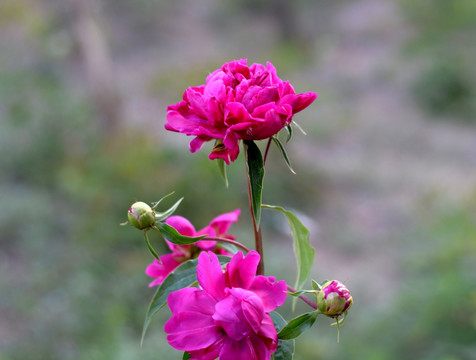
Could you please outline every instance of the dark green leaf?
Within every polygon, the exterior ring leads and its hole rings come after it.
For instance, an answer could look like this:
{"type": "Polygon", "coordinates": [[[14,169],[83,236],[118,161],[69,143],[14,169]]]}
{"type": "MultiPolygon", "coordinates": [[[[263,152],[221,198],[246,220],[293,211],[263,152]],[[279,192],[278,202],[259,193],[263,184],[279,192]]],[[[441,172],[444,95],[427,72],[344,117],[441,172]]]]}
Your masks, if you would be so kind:
{"type": "Polygon", "coordinates": [[[274,142],[277,146],[281,153],[290,171],[294,174],[296,174],[292,167],[288,156],[286,151],[284,147],[277,137],[275,136],[272,137],[272,138],[274,142]]]}
{"type": "MultiPolygon", "coordinates": [[[[173,214],[181,202],[184,198],[183,197],[177,201],[174,205],[167,210],[161,213],[156,213],[156,215],[155,217],[157,222],[159,222],[163,221],[173,214]]],[[[157,205],[162,199],[161,200],[155,204],[157,205]]]]}
{"type": "Polygon", "coordinates": [[[228,188],[229,185],[227,175],[226,168],[226,164],[223,158],[218,158],[216,159],[219,172],[221,176],[225,182],[226,187],[228,188]]]}
{"type": "Polygon", "coordinates": [[[185,236],[179,233],[176,229],[169,225],[165,223],[157,223],[156,228],[162,235],[165,239],[175,244],[181,245],[185,245],[194,243],[201,240],[207,236],[206,234],[201,236],[191,237],[185,236]]]}
{"type": "Polygon", "coordinates": [[[191,359],[191,357],[188,352],[184,352],[182,359],[182,360],[186,360],[191,359]]]}
{"type": "MultiPolygon", "coordinates": [[[[166,278],[157,290],[147,311],[146,318],[144,322],[141,343],[143,340],[151,320],[156,313],[166,305],[168,295],[173,292],[183,288],[191,286],[197,281],[196,270],[198,263],[198,259],[194,259],[185,262],[178,267],[171,273],[166,278]]],[[[228,263],[231,259],[225,256],[218,256],[221,265],[228,263]]]]}
{"type": "Polygon", "coordinates": [[[303,314],[291,320],[278,334],[278,338],[282,340],[288,340],[297,338],[299,336],[313,325],[318,315],[318,311],[315,311],[303,314]]]}
{"type": "Polygon", "coordinates": [[[252,141],[244,141],[246,152],[246,161],[248,180],[250,185],[252,202],[253,215],[256,222],[257,227],[259,227],[260,221],[261,212],[262,192],[264,173],[264,166],[262,156],[260,151],[256,144],[252,141]]]}
{"type": "MultiPolygon", "coordinates": [[[[292,360],[294,352],[295,346],[295,340],[278,340],[278,346],[276,352],[272,356],[272,360],[292,360]]],[[[270,315],[277,331],[278,332],[287,325],[287,323],[278,312],[271,312],[270,315]]]]}
{"type": "Polygon", "coordinates": [[[292,212],[286,210],[279,206],[263,205],[263,207],[279,211],[283,213],[287,218],[291,231],[298,270],[297,281],[296,279],[295,289],[301,289],[306,281],[310,273],[314,259],[315,251],[309,242],[309,231],[292,212]]]}

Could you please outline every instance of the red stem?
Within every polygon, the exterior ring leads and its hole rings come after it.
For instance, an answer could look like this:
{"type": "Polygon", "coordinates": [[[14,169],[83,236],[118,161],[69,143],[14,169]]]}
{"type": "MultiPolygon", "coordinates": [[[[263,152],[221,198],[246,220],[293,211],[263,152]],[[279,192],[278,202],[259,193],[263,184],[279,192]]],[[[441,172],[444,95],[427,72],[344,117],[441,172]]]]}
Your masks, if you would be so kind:
{"type": "MultiPolygon", "coordinates": [[[[299,295],[298,297],[307,304],[311,307],[317,310],[318,308],[317,304],[316,304],[310,300],[310,299],[303,295],[299,295]]],[[[288,285],[287,284],[287,288],[289,292],[295,293],[297,290],[288,285]]]]}
{"type": "Polygon", "coordinates": [[[251,251],[245,246],[237,241],[225,238],[217,237],[208,237],[208,236],[202,239],[201,240],[201,241],[206,240],[211,241],[215,241],[229,243],[234,245],[238,247],[247,252],[251,251]]]}

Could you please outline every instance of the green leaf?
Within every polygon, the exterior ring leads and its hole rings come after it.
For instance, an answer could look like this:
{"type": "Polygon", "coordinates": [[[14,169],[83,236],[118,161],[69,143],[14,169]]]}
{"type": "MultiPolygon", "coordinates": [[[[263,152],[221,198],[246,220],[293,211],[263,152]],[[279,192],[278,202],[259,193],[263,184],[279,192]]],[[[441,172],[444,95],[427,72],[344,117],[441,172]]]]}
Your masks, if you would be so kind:
{"type": "Polygon", "coordinates": [[[207,234],[195,237],[185,236],[179,233],[176,229],[169,225],[165,223],[157,223],[154,229],[160,232],[165,239],[175,244],[181,245],[185,245],[194,243],[201,240],[207,236],[207,234]]]}
{"type": "Polygon", "coordinates": [[[319,312],[317,311],[307,313],[303,314],[293,319],[283,328],[279,332],[277,337],[281,340],[287,340],[294,339],[301,335],[301,334],[312,326],[316,320],[317,316],[319,312]]]}
{"type": "Polygon", "coordinates": [[[307,134],[300,125],[293,120],[292,123],[295,126],[301,131],[303,135],[307,135],[307,134]]]}
{"type": "Polygon", "coordinates": [[[277,137],[275,136],[272,137],[272,138],[274,142],[277,146],[281,153],[290,171],[294,174],[296,174],[292,167],[286,151],[284,147],[277,137]]]}
{"type": "Polygon", "coordinates": [[[183,360],[187,360],[192,358],[189,354],[188,352],[184,352],[182,359],[183,360]]]}
{"type": "MultiPolygon", "coordinates": [[[[196,271],[198,263],[198,259],[194,259],[185,262],[178,267],[171,273],[167,276],[156,292],[147,311],[143,327],[141,342],[142,343],[151,320],[167,303],[167,298],[169,294],[180,289],[191,286],[196,283],[197,280],[196,271]]],[[[223,265],[229,262],[231,258],[224,256],[218,256],[219,262],[223,265]]]]}
{"type": "MultiPolygon", "coordinates": [[[[278,346],[276,352],[272,356],[272,360],[292,360],[295,348],[295,340],[278,340],[278,346]]],[[[278,313],[273,311],[269,314],[271,317],[275,326],[277,332],[287,325],[287,323],[282,316],[278,313]]]]}
{"type": "Polygon", "coordinates": [[[261,214],[262,191],[264,175],[264,166],[262,156],[260,151],[256,144],[252,141],[244,141],[246,153],[246,163],[247,169],[248,181],[250,185],[252,202],[252,207],[254,219],[255,219],[257,228],[259,227],[261,214]]]}
{"type": "Polygon", "coordinates": [[[147,245],[148,249],[150,252],[156,259],[160,261],[159,255],[157,253],[153,248],[147,235],[147,232],[145,231],[143,232],[144,236],[144,239],[147,245]]]}
{"type": "Polygon", "coordinates": [[[292,127],[289,125],[285,127],[288,134],[286,141],[287,144],[290,140],[291,140],[293,132],[292,127]]]}
{"type": "Polygon", "coordinates": [[[226,164],[223,158],[218,158],[216,159],[219,172],[221,176],[225,182],[226,187],[228,188],[229,185],[227,175],[226,168],[226,164]]]}
{"type": "Polygon", "coordinates": [[[172,192],[166,195],[157,201],[152,203],[152,209],[155,210],[160,203],[165,199],[169,197],[175,193],[175,191],[172,192]]]}
{"type": "MultiPolygon", "coordinates": [[[[262,204],[264,208],[276,210],[282,212],[287,218],[291,231],[298,270],[297,278],[295,286],[296,289],[301,289],[306,281],[310,273],[314,259],[315,251],[309,242],[309,231],[292,212],[288,211],[281,207],[277,206],[266,205],[262,204]]],[[[294,301],[296,302],[297,298],[295,298],[294,301]]]]}
{"type": "MultiPolygon", "coordinates": [[[[155,218],[156,221],[159,222],[163,221],[173,214],[180,204],[184,198],[183,197],[177,201],[174,205],[167,210],[161,213],[156,213],[155,218]]],[[[158,204],[162,199],[157,202],[155,206],[158,205],[158,204]]],[[[168,196],[171,194],[167,195],[168,196]]]]}
{"type": "Polygon", "coordinates": [[[322,286],[314,280],[311,280],[311,283],[313,290],[320,291],[322,288],[322,286]]]}

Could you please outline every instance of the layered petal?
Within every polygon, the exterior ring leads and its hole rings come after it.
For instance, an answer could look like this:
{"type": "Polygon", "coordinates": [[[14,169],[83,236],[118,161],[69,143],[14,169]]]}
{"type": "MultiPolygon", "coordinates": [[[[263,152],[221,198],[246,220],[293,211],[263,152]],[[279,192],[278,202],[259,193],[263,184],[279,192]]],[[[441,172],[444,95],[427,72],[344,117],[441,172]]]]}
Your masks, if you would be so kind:
{"type": "Polygon", "coordinates": [[[238,252],[226,266],[226,272],[227,286],[232,287],[237,287],[245,289],[248,289],[254,278],[256,274],[257,267],[259,263],[260,259],[260,255],[256,251],[252,250],[244,258],[242,251],[238,252]]]}
{"type": "Polygon", "coordinates": [[[217,257],[214,253],[210,252],[201,252],[198,259],[197,274],[197,279],[200,286],[209,294],[216,299],[223,299],[225,296],[225,278],[221,266],[217,257]]]}
{"type": "Polygon", "coordinates": [[[146,275],[157,278],[149,284],[149,287],[160,285],[169,274],[182,263],[176,260],[172,254],[166,254],[159,257],[161,262],[156,259],[149,265],[147,267],[145,271],[146,275]]]}

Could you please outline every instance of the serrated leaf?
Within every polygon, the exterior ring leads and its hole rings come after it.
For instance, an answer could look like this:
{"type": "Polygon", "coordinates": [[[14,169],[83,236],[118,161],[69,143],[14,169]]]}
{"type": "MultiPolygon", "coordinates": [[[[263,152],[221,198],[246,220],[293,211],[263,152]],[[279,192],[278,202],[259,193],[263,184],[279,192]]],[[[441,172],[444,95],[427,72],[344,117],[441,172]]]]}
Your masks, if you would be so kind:
{"type": "Polygon", "coordinates": [[[176,229],[169,225],[165,223],[157,223],[155,227],[162,235],[165,239],[175,244],[181,245],[185,245],[194,243],[201,240],[207,236],[207,234],[195,237],[185,236],[179,233],[176,229]]]}
{"type": "Polygon", "coordinates": [[[224,181],[227,188],[228,188],[229,185],[227,175],[226,168],[226,164],[223,158],[218,158],[216,159],[219,172],[224,181]]]}
{"type": "MultiPolygon", "coordinates": [[[[160,213],[156,213],[155,218],[155,219],[157,222],[161,222],[163,221],[173,214],[180,204],[184,198],[183,197],[180,199],[166,211],[160,213]]],[[[157,205],[162,199],[161,200],[155,204],[157,205]]]]}
{"type": "MultiPolygon", "coordinates": [[[[264,205],[262,207],[279,211],[284,214],[287,218],[289,226],[290,227],[293,240],[293,245],[298,271],[295,287],[297,289],[301,289],[306,281],[310,273],[313,264],[315,252],[314,248],[309,244],[309,231],[293,213],[278,206],[264,205]]],[[[294,298],[294,305],[297,299],[298,298],[294,298]]]]}
{"type": "MultiPolygon", "coordinates": [[[[278,346],[276,352],[272,356],[272,360],[292,360],[295,348],[295,340],[278,340],[278,346]]],[[[277,312],[274,311],[269,314],[271,317],[275,326],[277,333],[288,324],[283,317],[277,312]]]]}
{"type": "Polygon", "coordinates": [[[272,137],[272,138],[274,142],[277,146],[285,161],[290,171],[294,174],[296,174],[292,167],[288,156],[286,151],[284,147],[277,137],[275,136],[272,137]]]}
{"type": "MultiPolygon", "coordinates": [[[[197,281],[196,271],[198,263],[198,259],[193,259],[185,262],[179,266],[171,273],[167,276],[157,290],[151,302],[147,311],[143,327],[141,342],[142,343],[151,320],[167,303],[167,298],[169,294],[180,289],[191,286],[197,281]]],[[[221,265],[227,264],[232,259],[225,256],[218,256],[221,265]]]]}
{"type": "Polygon", "coordinates": [[[264,166],[262,156],[260,151],[256,144],[252,141],[244,141],[246,152],[246,161],[248,180],[250,185],[252,202],[253,215],[256,222],[257,228],[259,227],[261,214],[262,192],[263,183],[264,175],[264,166]]]}
{"type": "Polygon", "coordinates": [[[291,320],[278,334],[278,338],[282,340],[288,340],[297,338],[299,336],[313,325],[318,315],[318,311],[315,311],[303,314],[291,320]]]}

